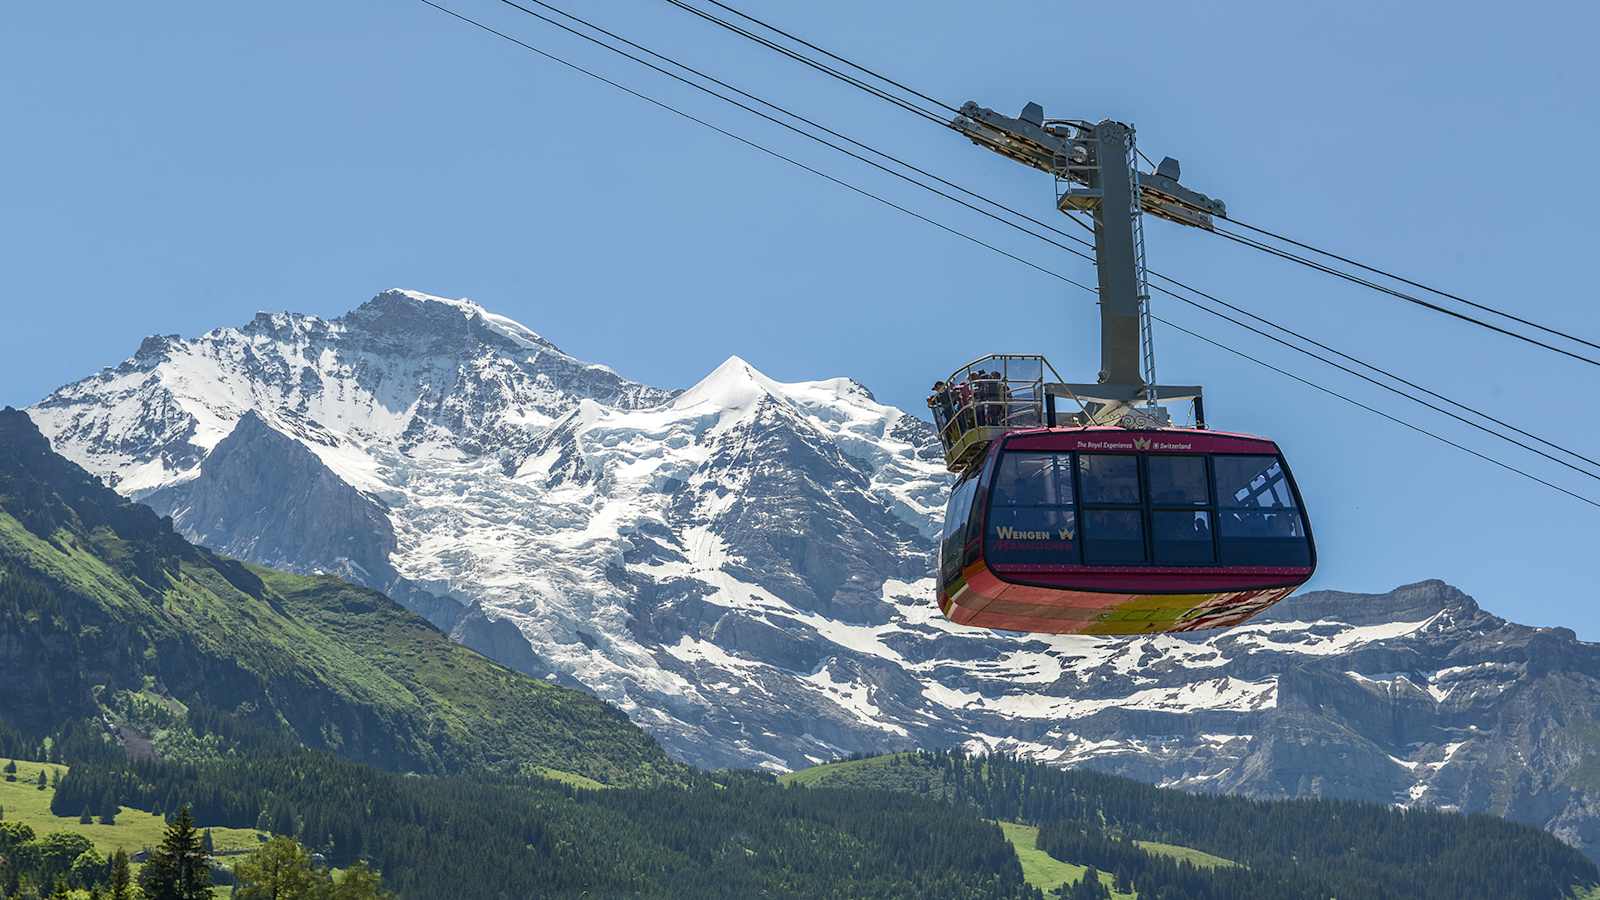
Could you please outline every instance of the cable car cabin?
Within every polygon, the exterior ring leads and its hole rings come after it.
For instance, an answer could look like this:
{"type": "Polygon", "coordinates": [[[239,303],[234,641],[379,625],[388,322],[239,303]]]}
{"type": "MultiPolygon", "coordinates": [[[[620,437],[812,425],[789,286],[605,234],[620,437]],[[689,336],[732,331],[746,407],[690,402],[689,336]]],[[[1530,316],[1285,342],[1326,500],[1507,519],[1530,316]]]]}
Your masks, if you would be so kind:
{"type": "Polygon", "coordinates": [[[1131,430],[1115,427],[1021,429],[994,438],[955,485],[947,507],[940,556],[938,603],[947,618],[961,624],[1026,632],[1130,634],[1235,626],[1288,595],[1312,576],[1316,559],[1309,523],[1292,475],[1276,444],[1262,438],[1196,429],[1131,430]]]}

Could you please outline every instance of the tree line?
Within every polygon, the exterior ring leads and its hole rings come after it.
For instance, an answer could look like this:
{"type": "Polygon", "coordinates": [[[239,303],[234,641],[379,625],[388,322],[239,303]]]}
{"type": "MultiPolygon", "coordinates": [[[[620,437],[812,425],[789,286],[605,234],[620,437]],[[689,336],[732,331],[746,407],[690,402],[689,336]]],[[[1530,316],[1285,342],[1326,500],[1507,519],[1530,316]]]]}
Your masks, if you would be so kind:
{"type": "Polygon", "coordinates": [[[940,797],[975,809],[986,817],[1038,824],[1038,847],[1054,857],[1122,876],[1142,897],[1218,898],[1244,896],[1267,898],[1387,897],[1450,900],[1473,897],[1566,898],[1576,887],[1600,884],[1600,870],[1580,852],[1538,829],[1490,816],[1403,809],[1343,800],[1262,800],[1175,791],[1092,771],[1055,769],[1002,754],[974,757],[947,750],[901,755],[842,770],[838,782],[866,787],[890,787],[940,797]],[[1203,868],[1144,851],[1134,840],[1180,844],[1243,864],[1238,867],[1203,868]]]}
{"type": "Polygon", "coordinates": [[[205,825],[257,828],[297,842],[338,868],[365,865],[382,872],[385,886],[405,897],[602,896],[741,898],[756,896],[866,898],[1028,898],[1040,895],[1024,882],[1016,855],[996,825],[950,805],[898,792],[787,788],[757,773],[700,774],[680,785],[588,791],[533,777],[483,775],[452,777],[399,775],[311,750],[284,748],[269,754],[244,754],[203,762],[101,760],[75,763],[56,789],[54,810],[71,810],[112,797],[120,805],[169,813],[187,807],[205,825]]]}
{"type": "MultiPolygon", "coordinates": [[[[970,757],[950,751],[908,754],[849,769],[853,782],[834,787],[786,788],[755,772],[702,774],[680,786],[585,791],[542,779],[501,776],[428,777],[397,775],[314,751],[285,748],[202,762],[110,759],[73,765],[54,795],[61,815],[105,797],[135,808],[170,811],[189,805],[207,825],[253,827],[294,841],[338,868],[370,863],[401,896],[653,896],[1028,897],[1015,855],[991,819],[1018,820],[1040,826],[1039,848],[1057,858],[1103,870],[1145,898],[1374,898],[1565,897],[1576,887],[1600,883],[1594,864],[1544,832],[1489,817],[1400,810],[1343,801],[1261,801],[1178,793],[1098,773],[1057,770],[1003,756],[970,757]],[[1236,861],[1240,866],[1207,868],[1147,852],[1135,840],[1180,844],[1236,861]]],[[[1087,881],[1062,888],[1088,898],[1100,889],[1087,881]]]]}

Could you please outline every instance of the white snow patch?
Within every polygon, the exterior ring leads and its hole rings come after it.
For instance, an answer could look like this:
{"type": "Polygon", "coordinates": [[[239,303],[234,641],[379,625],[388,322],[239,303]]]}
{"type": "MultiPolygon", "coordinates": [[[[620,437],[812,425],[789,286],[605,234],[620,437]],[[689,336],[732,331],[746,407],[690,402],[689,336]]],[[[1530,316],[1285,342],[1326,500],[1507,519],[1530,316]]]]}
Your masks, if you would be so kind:
{"type": "Polygon", "coordinates": [[[850,713],[863,723],[878,729],[909,737],[909,732],[902,727],[886,720],[882,712],[870,699],[870,690],[867,685],[852,681],[838,681],[833,678],[828,665],[824,665],[815,673],[801,680],[817,688],[835,704],[850,713]]]}

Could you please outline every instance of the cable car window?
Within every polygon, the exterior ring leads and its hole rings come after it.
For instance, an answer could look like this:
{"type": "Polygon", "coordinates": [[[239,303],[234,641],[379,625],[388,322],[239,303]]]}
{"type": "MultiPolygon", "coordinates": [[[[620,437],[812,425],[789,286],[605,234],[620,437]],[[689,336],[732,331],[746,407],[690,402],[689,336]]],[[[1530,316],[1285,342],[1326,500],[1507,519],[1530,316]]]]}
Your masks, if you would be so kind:
{"type": "Polygon", "coordinates": [[[1223,509],[1268,508],[1293,509],[1296,505],[1284,471],[1277,457],[1263,455],[1245,456],[1219,456],[1214,457],[1219,504],[1223,509]]]}
{"type": "Polygon", "coordinates": [[[981,474],[975,473],[972,477],[974,484],[974,498],[969,502],[967,519],[962,528],[960,539],[962,550],[961,566],[965,567],[975,561],[978,553],[978,546],[982,539],[981,523],[985,516],[985,505],[978,496],[984,484],[981,474]]]}
{"type": "Polygon", "coordinates": [[[1181,565],[1210,564],[1215,562],[1212,534],[1212,515],[1209,511],[1191,510],[1154,510],[1152,514],[1152,532],[1155,563],[1159,565],[1181,565]]]}
{"type": "Polygon", "coordinates": [[[969,474],[952,489],[945,513],[944,527],[940,553],[941,574],[947,581],[959,575],[968,520],[977,488],[977,477],[969,474]]]}
{"type": "Polygon", "coordinates": [[[1299,512],[1295,510],[1225,510],[1219,512],[1221,563],[1225,565],[1244,565],[1304,567],[1311,565],[1309,545],[1299,512]]]}
{"type": "Polygon", "coordinates": [[[1007,452],[997,468],[988,516],[985,555],[992,564],[1069,565],[1078,563],[1077,514],[1073,507],[1072,453],[1007,452]]]}
{"type": "Polygon", "coordinates": [[[993,506],[1060,506],[1073,504],[1073,495],[1070,454],[1007,452],[1002,459],[997,473],[993,501],[993,506]]]}
{"type": "Polygon", "coordinates": [[[1156,506],[1181,506],[1204,507],[1209,505],[1210,497],[1206,461],[1203,456],[1177,456],[1153,455],[1148,458],[1149,490],[1151,503],[1156,506]]]}
{"type": "Polygon", "coordinates": [[[1311,564],[1309,543],[1302,518],[1281,462],[1275,456],[1218,456],[1214,459],[1219,507],[1218,517],[1220,564],[1227,565],[1305,567],[1311,564]]]}
{"type": "Polygon", "coordinates": [[[1141,495],[1138,470],[1138,457],[1133,455],[1107,455],[1079,454],[1082,498],[1085,504],[1137,504],[1141,502],[1141,495]]]}
{"type": "Polygon", "coordinates": [[[1145,561],[1145,549],[1142,514],[1139,510],[1092,509],[1084,511],[1083,555],[1086,564],[1110,564],[1141,563],[1145,561]]]}
{"type": "Polygon", "coordinates": [[[986,558],[992,563],[1003,565],[1072,565],[1078,562],[1076,510],[1065,507],[992,507],[990,511],[988,542],[985,549],[986,558]]]}

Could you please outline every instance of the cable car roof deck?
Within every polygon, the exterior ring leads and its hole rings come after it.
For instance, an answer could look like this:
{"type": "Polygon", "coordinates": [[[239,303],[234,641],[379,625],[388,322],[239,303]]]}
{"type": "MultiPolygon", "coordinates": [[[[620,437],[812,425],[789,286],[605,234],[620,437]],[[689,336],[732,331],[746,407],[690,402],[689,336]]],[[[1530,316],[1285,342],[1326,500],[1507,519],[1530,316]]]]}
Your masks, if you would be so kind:
{"type": "Polygon", "coordinates": [[[1042,354],[988,354],[961,366],[946,379],[935,383],[934,390],[928,401],[946,458],[947,468],[956,473],[964,471],[977,460],[992,441],[1012,431],[1045,426],[1050,420],[1047,407],[1046,374],[1052,384],[1061,380],[1042,354]]]}
{"type": "MultiPolygon", "coordinates": [[[[1072,385],[1063,383],[1046,358],[1035,354],[989,354],[961,366],[946,379],[935,383],[929,402],[949,472],[960,474],[978,462],[989,445],[1003,436],[1041,430],[1072,432],[1094,429],[1113,431],[1167,429],[1169,421],[1163,408],[1133,408],[1138,392],[1110,391],[1103,385],[1072,385]],[[1122,425],[1094,424],[1106,409],[1118,411],[1122,425]],[[1057,416],[1056,401],[1065,397],[1079,408],[1057,416]]],[[[1199,399],[1199,387],[1160,388],[1165,399],[1199,399]]],[[[1185,431],[1224,434],[1205,430],[1203,426],[1185,431]]]]}

